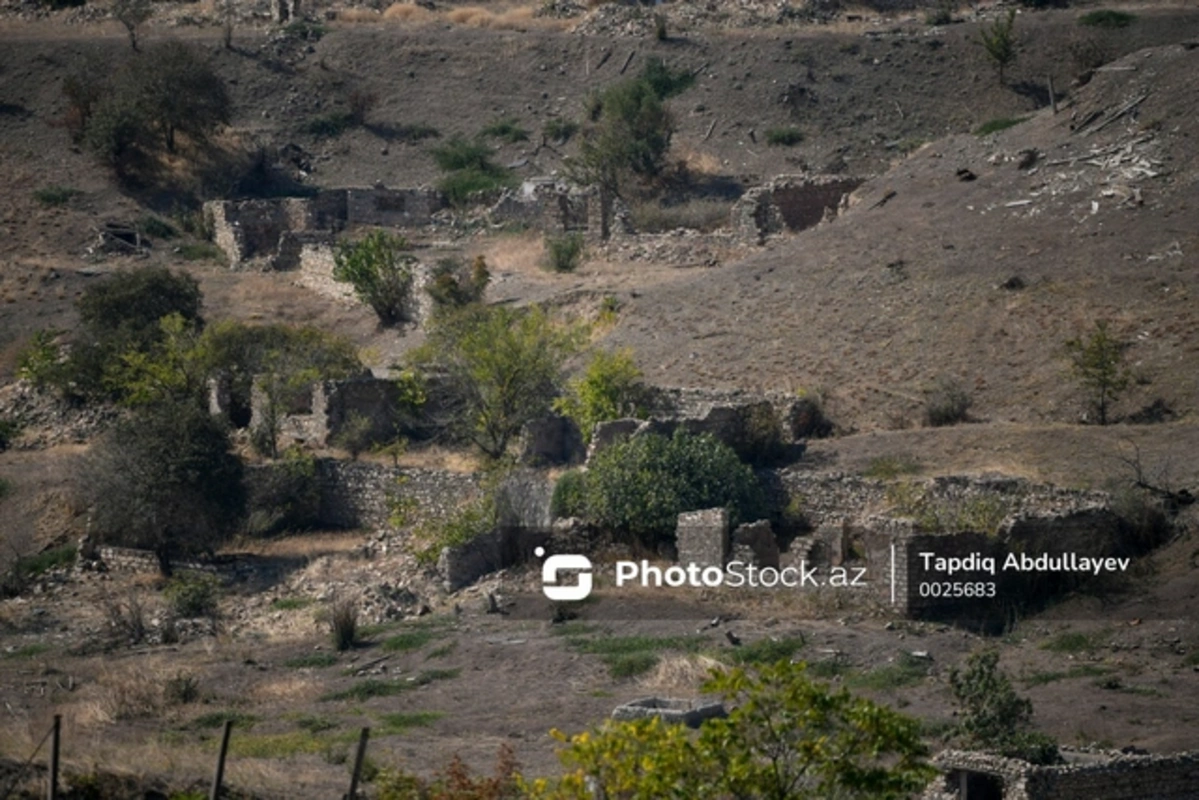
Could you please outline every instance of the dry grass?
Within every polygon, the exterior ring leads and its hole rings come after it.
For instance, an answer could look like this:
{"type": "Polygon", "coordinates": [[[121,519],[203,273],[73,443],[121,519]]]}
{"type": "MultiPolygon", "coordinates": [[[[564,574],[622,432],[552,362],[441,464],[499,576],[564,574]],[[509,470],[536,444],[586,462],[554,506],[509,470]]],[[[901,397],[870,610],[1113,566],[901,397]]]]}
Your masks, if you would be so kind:
{"type": "Polygon", "coordinates": [[[171,673],[161,661],[127,663],[102,669],[97,680],[99,696],[93,699],[94,705],[85,709],[85,717],[90,725],[102,725],[127,720],[160,716],[168,704],[165,688],[171,673]]]}
{"type": "Polygon", "coordinates": [[[464,6],[448,11],[445,16],[453,24],[496,30],[516,30],[521,31],[533,28],[560,28],[564,21],[551,18],[538,18],[534,16],[535,10],[533,6],[520,6],[495,12],[480,6],[464,6]]]}
{"type": "Polygon", "coordinates": [[[255,685],[249,690],[249,697],[254,701],[266,703],[272,703],[283,702],[289,705],[315,701],[323,689],[314,681],[298,676],[290,675],[283,677],[270,679],[255,685]]]}
{"type": "Polygon", "coordinates": [[[482,252],[491,272],[516,272],[544,276],[545,272],[539,265],[544,260],[545,252],[543,236],[536,231],[517,235],[500,237],[488,244],[482,252]]]}
{"type": "Polygon", "coordinates": [[[232,543],[218,551],[223,554],[235,553],[240,554],[251,554],[264,557],[292,558],[301,557],[310,559],[328,555],[349,553],[357,549],[362,543],[362,534],[358,532],[347,532],[343,531],[325,532],[318,531],[294,536],[289,536],[268,540],[255,539],[232,543]]]}
{"type": "Polygon", "coordinates": [[[685,144],[676,144],[673,149],[673,153],[677,161],[682,164],[689,173],[700,175],[719,175],[722,171],[720,159],[712,153],[703,151],[685,144]]]}
{"type": "Polygon", "coordinates": [[[672,692],[683,694],[693,694],[708,677],[713,669],[725,668],[725,664],[708,656],[690,654],[684,655],[662,657],[654,669],[639,681],[639,685],[647,689],[672,692]]]}
{"type": "Polygon", "coordinates": [[[436,19],[436,14],[428,9],[410,2],[399,2],[391,4],[383,13],[383,18],[390,22],[426,23],[436,19]]]}
{"type": "Polygon", "coordinates": [[[338,10],[336,18],[338,22],[357,23],[370,23],[377,22],[383,17],[380,13],[374,9],[358,7],[344,9],[338,10]]]}

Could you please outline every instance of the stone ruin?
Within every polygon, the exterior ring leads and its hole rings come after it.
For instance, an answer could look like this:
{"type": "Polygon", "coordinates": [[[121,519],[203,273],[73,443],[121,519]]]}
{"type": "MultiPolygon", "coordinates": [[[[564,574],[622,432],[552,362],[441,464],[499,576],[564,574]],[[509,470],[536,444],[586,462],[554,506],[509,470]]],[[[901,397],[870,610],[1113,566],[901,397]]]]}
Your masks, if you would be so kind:
{"type": "Polygon", "coordinates": [[[669,724],[681,724],[691,728],[698,728],[705,720],[725,717],[729,714],[721,702],[707,702],[682,699],[649,697],[635,700],[616,707],[612,713],[611,718],[619,721],[645,719],[656,717],[669,724]]]}
{"type": "Polygon", "coordinates": [[[832,175],[785,175],[747,191],[734,206],[732,213],[732,224],[737,235],[744,241],[762,244],[768,236],[784,232],[798,232],[814,226],[837,215],[845,207],[848,196],[865,181],[861,178],[832,175]]]}
{"type": "Polygon", "coordinates": [[[1194,800],[1199,779],[1199,754],[1192,752],[1162,755],[1102,751],[1098,752],[1063,748],[1064,765],[1035,766],[1020,760],[969,751],[945,751],[934,757],[933,762],[944,775],[921,795],[921,800],[1194,800]]]}

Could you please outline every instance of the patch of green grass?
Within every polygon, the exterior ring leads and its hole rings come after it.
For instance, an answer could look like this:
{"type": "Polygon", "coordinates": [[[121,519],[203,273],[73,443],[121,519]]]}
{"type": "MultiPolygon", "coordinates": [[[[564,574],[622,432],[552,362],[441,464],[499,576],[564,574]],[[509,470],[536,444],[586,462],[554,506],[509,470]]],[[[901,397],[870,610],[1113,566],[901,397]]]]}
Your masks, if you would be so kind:
{"type": "Polygon", "coordinates": [[[283,32],[289,37],[307,40],[312,42],[318,41],[328,32],[328,28],[318,23],[311,22],[307,20],[300,19],[292,22],[283,28],[283,32]]]}
{"type": "Polygon", "coordinates": [[[1100,646],[1106,637],[1102,634],[1090,634],[1073,631],[1067,631],[1059,634],[1044,642],[1040,645],[1041,649],[1059,653],[1075,654],[1092,650],[1100,646]]]}
{"type": "Polygon", "coordinates": [[[557,635],[568,637],[581,637],[595,633],[600,630],[599,626],[595,624],[576,620],[577,621],[570,621],[557,625],[551,627],[551,632],[557,635]]]}
{"type": "Polygon", "coordinates": [[[50,650],[50,646],[43,643],[31,643],[4,654],[4,658],[17,659],[33,658],[45,653],[50,650]]]}
{"type": "Polygon", "coordinates": [[[608,668],[610,676],[615,679],[622,679],[636,677],[644,674],[656,667],[659,661],[659,657],[652,653],[639,652],[626,654],[615,654],[603,657],[604,661],[608,668]]]}
{"type": "Polygon", "coordinates": [[[1194,666],[1199,665],[1199,648],[1194,649],[1185,656],[1182,663],[1187,666],[1194,666]]]}
{"type": "Polygon", "coordinates": [[[391,652],[408,652],[418,650],[439,636],[432,631],[428,630],[413,630],[397,634],[384,640],[381,645],[383,650],[391,652]]]}
{"type": "Polygon", "coordinates": [[[195,243],[188,243],[179,247],[178,253],[181,258],[187,261],[195,261],[208,260],[220,262],[224,260],[224,256],[223,252],[217,245],[206,242],[199,242],[195,243]]]}
{"type": "Polygon", "coordinates": [[[803,134],[799,129],[792,126],[769,128],[765,133],[766,143],[771,146],[777,146],[792,147],[801,143],[804,138],[803,134]]]}
{"type": "Polygon", "coordinates": [[[426,660],[441,658],[449,655],[457,649],[458,644],[458,640],[452,640],[430,651],[426,656],[426,660]]]}
{"type": "Polygon", "coordinates": [[[412,678],[387,680],[367,679],[359,682],[347,689],[323,695],[320,699],[324,701],[338,701],[349,700],[364,701],[376,697],[384,697],[397,695],[436,681],[452,679],[460,674],[460,669],[446,669],[442,670],[427,670],[412,678]]]}
{"type": "Polygon", "coordinates": [[[979,126],[973,133],[977,136],[983,136],[995,133],[1010,128],[1027,120],[1027,117],[1004,117],[990,120],[979,126]]]}
{"type": "Polygon", "coordinates": [[[350,112],[332,112],[309,120],[303,127],[303,132],[319,138],[336,138],[356,125],[354,117],[350,112]]]}
{"type": "Polygon", "coordinates": [[[276,611],[287,611],[304,609],[313,603],[312,598],[300,597],[289,597],[287,598],[278,598],[272,601],[270,608],[276,611]]]}
{"type": "Polygon", "coordinates": [[[325,668],[333,666],[338,663],[338,656],[331,652],[318,651],[308,654],[292,658],[284,662],[284,666],[295,669],[308,668],[325,668]]]}
{"type": "Polygon", "coordinates": [[[1097,677],[1102,676],[1110,672],[1109,668],[1096,665],[1085,664],[1076,666],[1068,670],[1058,671],[1047,671],[1034,673],[1023,679],[1027,686],[1036,686],[1045,685],[1062,680],[1084,677],[1097,677]]]}
{"type": "Polygon", "coordinates": [[[49,186],[36,190],[33,194],[35,200],[43,206],[48,207],[58,207],[66,205],[75,197],[82,195],[81,191],[70,187],[54,186],[49,186]]]}
{"type": "Polygon", "coordinates": [[[815,678],[828,680],[838,676],[842,676],[850,672],[849,666],[838,659],[832,658],[808,663],[807,668],[808,674],[815,678]]]}
{"type": "Polygon", "coordinates": [[[513,186],[514,181],[507,171],[495,166],[490,170],[486,171],[472,168],[455,171],[444,176],[438,183],[438,188],[452,205],[461,206],[469,202],[473,195],[494,191],[513,186]]]}
{"type": "Polygon", "coordinates": [[[520,127],[517,119],[509,117],[496,120],[481,130],[481,135],[496,138],[511,143],[516,143],[529,140],[529,132],[525,129],[520,127]]]}
{"type": "Polygon", "coordinates": [[[323,738],[307,731],[293,731],[284,733],[238,735],[230,738],[229,753],[232,757],[245,758],[282,759],[302,754],[320,753],[328,747],[328,742],[323,738]]]}
{"type": "Polygon", "coordinates": [[[1099,688],[1111,691],[1118,691],[1124,693],[1145,696],[1152,696],[1157,697],[1164,696],[1166,693],[1159,689],[1150,686],[1125,684],[1121,678],[1117,676],[1108,676],[1096,681],[1095,685],[1099,688]]]}
{"type": "Polygon", "coordinates": [[[849,688],[882,691],[892,690],[916,684],[922,681],[928,674],[929,662],[925,659],[920,659],[904,653],[895,663],[848,676],[845,683],[849,688]]]}
{"type": "Polygon", "coordinates": [[[1080,25],[1110,29],[1117,29],[1127,27],[1136,20],[1136,15],[1127,12],[1110,9],[1101,9],[1084,14],[1078,21],[1080,25]]]}
{"type": "Polygon", "coordinates": [[[543,133],[548,140],[560,143],[565,143],[575,135],[579,129],[579,125],[576,121],[560,118],[555,118],[547,120],[543,127],[543,133]]]}
{"type": "Polygon", "coordinates": [[[378,718],[381,724],[378,728],[372,731],[373,735],[380,736],[397,735],[402,734],[413,728],[422,727],[428,727],[444,716],[443,712],[422,711],[424,712],[402,712],[381,714],[378,718]]]}
{"type": "Polygon", "coordinates": [[[340,723],[335,719],[318,715],[308,714],[302,714],[295,718],[295,723],[297,727],[312,734],[320,734],[340,727],[340,723]]]}
{"type": "Polygon", "coordinates": [[[227,721],[232,721],[235,727],[247,729],[251,728],[259,719],[253,715],[236,711],[226,710],[207,713],[193,719],[186,724],[186,728],[197,729],[211,729],[222,728],[227,721]]]}
{"type": "Polygon", "coordinates": [[[178,233],[174,226],[155,216],[147,215],[142,217],[137,226],[140,232],[153,238],[164,239],[171,239],[176,237],[178,233]]]}
{"type": "Polygon", "coordinates": [[[772,664],[786,660],[791,660],[797,652],[805,646],[805,641],[798,637],[789,637],[780,639],[762,639],[732,651],[733,659],[736,663],[745,665],[762,664],[772,664]]]}
{"type": "Polygon", "coordinates": [[[66,545],[61,547],[50,549],[37,554],[20,558],[13,567],[14,571],[20,576],[27,579],[36,577],[52,569],[60,567],[68,567],[74,564],[77,556],[77,549],[75,545],[66,545]]]}
{"type": "Polygon", "coordinates": [[[863,473],[863,477],[881,480],[892,480],[902,475],[911,475],[920,472],[922,465],[913,457],[906,455],[883,455],[871,459],[863,473]]]}

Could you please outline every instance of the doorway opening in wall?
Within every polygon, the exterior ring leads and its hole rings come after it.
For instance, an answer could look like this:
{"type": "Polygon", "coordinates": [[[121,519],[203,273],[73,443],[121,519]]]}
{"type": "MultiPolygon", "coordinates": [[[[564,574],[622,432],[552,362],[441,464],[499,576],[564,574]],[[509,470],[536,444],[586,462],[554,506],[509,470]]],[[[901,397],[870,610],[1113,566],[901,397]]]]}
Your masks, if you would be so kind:
{"type": "Polygon", "coordinates": [[[1001,777],[994,775],[963,770],[957,774],[958,800],[1003,800],[1004,794],[1004,783],[1001,777]]]}

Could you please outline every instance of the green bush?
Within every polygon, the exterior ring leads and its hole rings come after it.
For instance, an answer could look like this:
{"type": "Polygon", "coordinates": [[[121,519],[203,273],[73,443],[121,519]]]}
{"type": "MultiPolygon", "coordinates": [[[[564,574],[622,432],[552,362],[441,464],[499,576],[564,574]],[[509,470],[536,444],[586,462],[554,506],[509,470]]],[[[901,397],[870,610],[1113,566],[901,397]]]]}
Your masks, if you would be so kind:
{"type": "Polygon", "coordinates": [[[150,215],[146,215],[139,222],[137,227],[144,235],[160,239],[171,239],[178,236],[178,231],[169,223],[155,216],[150,215]]]}
{"type": "Polygon", "coordinates": [[[636,436],[609,446],[595,456],[586,474],[586,512],[589,520],[610,531],[634,537],[651,546],[672,537],[679,513],[715,507],[728,507],[733,524],[763,518],[766,511],[764,494],[751,468],[741,462],[733,450],[709,435],[690,436],[680,430],[670,437],[655,435],[636,436]]]}
{"type": "Polygon", "coordinates": [[[586,478],[585,473],[579,470],[570,470],[562,475],[555,484],[551,499],[551,513],[555,518],[582,517],[585,513],[585,500],[586,478]]]}
{"type": "Polygon", "coordinates": [[[573,272],[580,264],[583,258],[585,242],[581,233],[567,233],[560,235],[546,235],[544,241],[546,256],[546,267],[552,272],[573,272]]]}
{"type": "Polygon", "coordinates": [[[925,405],[925,420],[927,425],[933,427],[949,426],[968,420],[968,411],[972,404],[971,398],[959,381],[951,378],[941,378],[931,391],[927,393],[925,405]]]}
{"type": "Polygon", "coordinates": [[[654,93],[661,101],[681,94],[693,85],[695,81],[695,74],[687,70],[672,70],[661,58],[651,58],[647,62],[640,76],[652,89],[654,93]]]}
{"type": "Polygon", "coordinates": [[[1016,10],[1012,7],[1007,14],[994,20],[990,26],[980,31],[979,40],[991,62],[995,65],[1000,83],[1003,83],[1006,69],[1017,59],[1017,51],[1015,30],[1016,10]]]}
{"type": "Polygon", "coordinates": [[[497,521],[497,509],[494,496],[489,493],[463,505],[444,518],[425,521],[415,532],[413,539],[417,560],[424,565],[435,564],[444,548],[462,546],[493,530],[497,521]]]}
{"type": "Polygon", "coordinates": [[[566,394],[554,401],[554,409],[575,422],[583,436],[585,442],[590,442],[596,423],[628,417],[644,418],[648,390],[642,379],[642,373],[633,360],[631,349],[612,352],[599,349],[595,352],[581,375],[569,382],[566,394]]]}
{"type": "Polygon", "coordinates": [[[1136,20],[1136,15],[1127,12],[1110,9],[1100,9],[1085,14],[1078,19],[1080,25],[1108,29],[1116,29],[1128,27],[1136,20]]]}
{"type": "Polygon", "coordinates": [[[187,572],[174,576],[168,583],[164,590],[164,596],[172,612],[179,618],[213,617],[217,614],[221,582],[213,576],[203,573],[187,572]]]}
{"type": "Polygon", "coordinates": [[[412,311],[412,291],[414,258],[405,252],[409,246],[404,238],[376,230],[357,243],[342,243],[335,252],[334,280],[351,283],[359,298],[370,306],[385,325],[393,325],[411,318],[412,311]]]}
{"type": "Polygon", "coordinates": [[[288,448],[280,461],[254,473],[255,478],[248,483],[246,532],[254,536],[267,536],[283,531],[305,530],[316,525],[319,515],[320,492],[317,479],[315,458],[298,447],[288,448]]]}
{"type": "Polygon", "coordinates": [[[495,121],[483,128],[480,135],[500,139],[509,143],[517,143],[528,140],[529,134],[527,130],[520,127],[516,118],[503,118],[495,121]]]}
{"type": "Polygon", "coordinates": [[[1005,130],[1026,121],[1027,117],[1004,117],[990,120],[979,126],[973,133],[977,136],[985,136],[1005,130]]]}
{"type": "Polygon", "coordinates": [[[657,176],[665,166],[665,159],[674,130],[674,120],[663,103],[663,92],[673,91],[678,85],[678,79],[663,66],[661,75],[655,72],[657,87],[646,77],[630,79],[613,85],[594,98],[588,117],[594,122],[585,132],[580,144],[577,158],[568,164],[568,171],[573,179],[581,183],[597,185],[617,193],[627,173],[646,180],[657,176]]]}
{"type": "Polygon", "coordinates": [[[1065,347],[1066,354],[1071,363],[1072,370],[1087,398],[1089,410],[1094,412],[1099,425],[1108,424],[1110,408],[1131,383],[1131,375],[1123,363],[1124,353],[1128,345],[1110,332],[1106,321],[1099,320],[1095,323],[1093,332],[1086,338],[1077,337],[1067,341],[1065,347]]]}
{"type": "Polygon", "coordinates": [[[334,648],[340,652],[353,648],[358,640],[358,610],[356,602],[350,599],[343,598],[335,601],[330,612],[330,627],[334,648]]]}
{"type": "Polygon", "coordinates": [[[579,130],[579,125],[576,121],[560,118],[553,118],[545,122],[543,129],[543,133],[547,139],[558,143],[563,144],[570,140],[579,130]]]}
{"type": "Polygon", "coordinates": [[[1035,764],[1052,764],[1060,761],[1057,745],[1048,737],[1030,730],[1033,709],[1030,700],[1017,695],[1008,678],[998,667],[999,653],[993,649],[972,654],[962,667],[954,667],[949,674],[950,685],[960,712],[961,730],[970,745],[998,752],[1004,756],[1021,758],[1035,764]]]}
{"type": "Polygon", "coordinates": [[[468,274],[460,260],[454,259],[441,259],[433,268],[430,281],[426,289],[438,309],[452,309],[461,308],[481,300],[490,281],[490,275],[484,256],[477,255],[468,274]]]}
{"type": "Polygon", "coordinates": [[[349,414],[336,433],[331,438],[330,443],[335,447],[345,450],[350,456],[352,461],[356,461],[361,453],[369,449],[374,431],[374,424],[369,416],[356,411],[349,414]]]}
{"type": "Polygon", "coordinates": [[[791,126],[766,129],[765,137],[767,145],[790,147],[800,144],[803,140],[804,136],[798,128],[791,126]]]}
{"type": "Polygon", "coordinates": [[[14,418],[10,416],[0,416],[0,452],[4,452],[8,449],[12,442],[19,434],[23,427],[19,419],[14,418]]]}
{"type": "Polygon", "coordinates": [[[356,126],[354,116],[349,112],[332,112],[309,120],[303,127],[304,132],[318,138],[335,138],[356,126]]]}
{"type": "Polygon", "coordinates": [[[63,206],[69,203],[71,199],[82,194],[82,192],[73,188],[58,186],[51,186],[34,191],[34,197],[36,201],[42,205],[48,207],[56,207],[63,206]]]}

